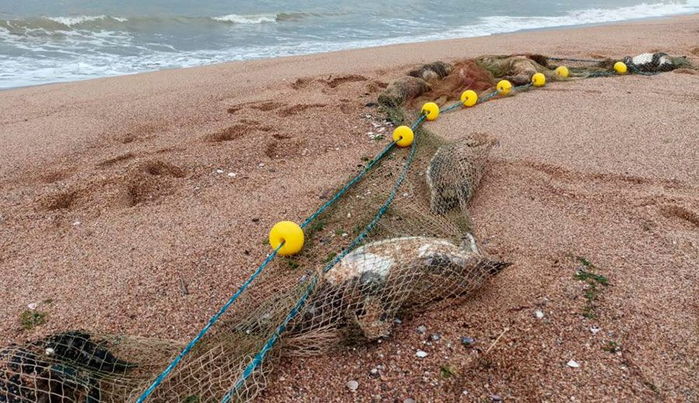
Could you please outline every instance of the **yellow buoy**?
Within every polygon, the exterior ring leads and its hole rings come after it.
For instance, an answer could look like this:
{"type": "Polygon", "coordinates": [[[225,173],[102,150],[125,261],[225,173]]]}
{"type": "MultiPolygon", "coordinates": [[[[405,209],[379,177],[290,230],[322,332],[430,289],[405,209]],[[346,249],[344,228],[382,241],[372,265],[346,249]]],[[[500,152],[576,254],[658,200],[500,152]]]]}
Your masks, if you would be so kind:
{"type": "Polygon", "coordinates": [[[294,222],[288,221],[282,221],[275,224],[269,232],[269,242],[272,248],[276,250],[283,242],[283,246],[279,249],[278,254],[284,256],[293,255],[299,252],[303,248],[304,242],[304,233],[302,228],[294,222]]]}
{"type": "Polygon", "coordinates": [[[478,99],[478,95],[475,91],[471,90],[466,90],[461,94],[460,99],[464,106],[469,107],[473,106],[477,103],[478,99]]]}
{"type": "Polygon", "coordinates": [[[568,78],[569,76],[569,69],[565,66],[560,66],[555,69],[555,73],[556,73],[558,77],[563,78],[568,78]]]}
{"type": "Polygon", "coordinates": [[[414,139],[414,135],[413,131],[410,127],[406,126],[399,126],[394,129],[392,136],[396,144],[400,147],[406,147],[411,145],[414,139]]]}
{"type": "Polygon", "coordinates": [[[427,120],[429,121],[433,121],[437,119],[439,115],[440,111],[439,107],[436,103],[432,102],[428,102],[423,105],[421,112],[425,115],[427,120]]]}
{"type": "Polygon", "coordinates": [[[509,94],[512,88],[512,84],[507,80],[502,80],[497,83],[496,88],[497,92],[501,95],[505,95],[509,94]]]}
{"type": "Polygon", "coordinates": [[[620,61],[618,62],[616,62],[613,67],[616,72],[621,75],[626,74],[628,70],[626,64],[620,61]]]}
{"type": "Polygon", "coordinates": [[[538,87],[542,87],[544,86],[546,82],[546,78],[544,74],[542,73],[536,73],[532,75],[531,81],[533,86],[538,87]]]}

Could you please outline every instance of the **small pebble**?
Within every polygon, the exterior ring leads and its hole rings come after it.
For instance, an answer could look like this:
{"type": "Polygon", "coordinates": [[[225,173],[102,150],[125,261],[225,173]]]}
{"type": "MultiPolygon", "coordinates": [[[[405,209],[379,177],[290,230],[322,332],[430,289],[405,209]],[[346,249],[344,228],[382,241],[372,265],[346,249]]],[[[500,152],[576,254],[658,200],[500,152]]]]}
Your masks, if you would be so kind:
{"type": "Polygon", "coordinates": [[[431,335],[430,338],[432,341],[439,341],[441,339],[441,335],[437,333],[435,333],[431,335]]]}
{"type": "Polygon", "coordinates": [[[594,326],[590,328],[591,333],[594,335],[596,335],[601,329],[598,327],[594,326]]]}
{"type": "Polygon", "coordinates": [[[76,221],[72,223],[73,226],[77,226],[81,225],[81,222],[80,221],[76,221]]]}
{"type": "Polygon", "coordinates": [[[403,403],[416,403],[416,401],[415,400],[411,398],[406,398],[408,399],[404,399],[403,403]]]}
{"type": "Polygon", "coordinates": [[[418,334],[422,334],[426,333],[427,329],[426,326],[422,325],[417,327],[417,332],[418,334]]]}
{"type": "Polygon", "coordinates": [[[224,172],[224,170],[222,169],[216,169],[216,170],[215,172],[219,174],[223,174],[224,172]]]}
{"type": "Polygon", "coordinates": [[[38,305],[37,303],[31,303],[27,305],[28,309],[33,310],[37,309],[38,305]]]}
{"type": "Polygon", "coordinates": [[[416,353],[416,356],[419,358],[424,358],[428,356],[428,353],[422,350],[418,350],[416,353]]]}
{"type": "Polygon", "coordinates": [[[359,385],[357,381],[353,380],[346,382],[346,384],[347,388],[351,391],[354,392],[357,390],[359,385]]]}
{"type": "Polygon", "coordinates": [[[536,310],[534,313],[534,314],[537,319],[541,319],[544,318],[544,314],[543,311],[539,310],[536,310]]]}
{"type": "Polygon", "coordinates": [[[401,319],[397,318],[395,318],[394,321],[395,324],[400,324],[402,323],[401,319]]]}
{"type": "Polygon", "coordinates": [[[237,174],[233,172],[229,172],[227,175],[228,175],[228,177],[234,178],[238,175],[237,174]]]}
{"type": "Polygon", "coordinates": [[[473,345],[475,343],[475,339],[474,339],[470,337],[463,336],[460,340],[462,344],[463,345],[469,347],[473,345]]]}
{"type": "Polygon", "coordinates": [[[374,377],[378,377],[380,374],[379,368],[372,368],[370,371],[370,376],[374,377]]]}
{"type": "Polygon", "coordinates": [[[259,167],[263,167],[266,165],[263,163],[259,163],[258,165],[259,167]]]}
{"type": "Polygon", "coordinates": [[[567,365],[572,368],[579,368],[580,366],[581,365],[577,362],[573,360],[569,360],[571,361],[568,361],[567,365]]]}
{"type": "Polygon", "coordinates": [[[491,395],[490,397],[492,402],[500,402],[502,401],[502,397],[498,395],[491,395]]]}

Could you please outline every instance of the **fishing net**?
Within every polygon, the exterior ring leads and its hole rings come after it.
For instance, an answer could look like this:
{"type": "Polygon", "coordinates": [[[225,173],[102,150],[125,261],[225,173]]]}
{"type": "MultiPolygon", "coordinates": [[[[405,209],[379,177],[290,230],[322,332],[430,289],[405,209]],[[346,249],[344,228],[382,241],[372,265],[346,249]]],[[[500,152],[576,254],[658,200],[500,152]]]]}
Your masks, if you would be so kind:
{"type": "MultiPolygon", "coordinates": [[[[465,296],[504,267],[504,263],[483,254],[471,232],[465,210],[481,176],[488,152],[495,142],[486,135],[475,134],[451,144],[419,129],[414,146],[402,149],[393,147],[367,171],[364,177],[305,227],[306,245],[298,255],[274,258],[251,284],[150,394],[149,402],[198,402],[219,401],[227,395],[232,401],[252,399],[266,382],[265,376],[280,354],[314,354],[353,343],[370,341],[390,336],[396,317],[428,308],[431,303],[451,297],[465,296]]],[[[181,345],[121,337],[100,337],[82,332],[66,332],[20,346],[7,347],[0,355],[1,371],[0,401],[63,401],[135,401],[181,349],[181,345]]]]}
{"type": "Polygon", "coordinates": [[[473,141],[449,144],[421,130],[412,149],[395,149],[374,165],[358,183],[306,227],[306,246],[298,255],[275,258],[230,309],[150,396],[155,401],[199,401],[220,400],[224,395],[233,400],[251,400],[265,383],[265,367],[256,364],[271,365],[280,353],[303,355],[314,354],[353,343],[370,341],[390,336],[396,317],[428,307],[430,303],[447,298],[466,295],[506,265],[481,253],[470,230],[464,211],[480,177],[492,141],[476,134],[473,141]],[[437,201],[430,183],[437,183],[444,198],[437,201]],[[458,153],[467,148],[466,144],[473,144],[470,154],[458,153]],[[478,157],[469,163],[467,155],[478,157]]]}
{"type": "Polygon", "coordinates": [[[81,331],[69,331],[48,336],[42,339],[20,345],[11,345],[0,349],[0,402],[6,403],[33,402],[123,402],[137,388],[156,371],[160,370],[182,346],[173,342],[112,335],[104,335],[98,336],[81,331]]]}
{"type": "MultiPolygon", "coordinates": [[[[265,385],[270,370],[281,355],[308,355],[391,336],[397,317],[431,308],[437,302],[466,297],[509,264],[484,253],[473,234],[467,208],[487,167],[488,156],[497,141],[491,134],[472,133],[451,143],[420,128],[425,116],[414,117],[415,141],[408,147],[398,148],[393,141],[373,159],[368,159],[324,206],[302,223],[306,241],[301,253],[285,257],[272,252],[241,287],[188,345],[168,341],[70,331],[0,349],[0,402],[116,402],[131,401],[176,402],[243,401],[253,399],[265,385]]],[[[409,110],[422,96],[443,104],[465,89],[480,91],[493,87],[497,79],[508,77],[514,81],[540,71],[553,79],[554,60],[536,55],[486,56],[449,65],[439,62],[417,68],[388,87],[379,99],[394,124],[404,122],[402,104],[409,110]]],[[[578,68],[568,59],[572,71],[582,76],[606,69],[601,62],[582,61],[578,68]]]]}

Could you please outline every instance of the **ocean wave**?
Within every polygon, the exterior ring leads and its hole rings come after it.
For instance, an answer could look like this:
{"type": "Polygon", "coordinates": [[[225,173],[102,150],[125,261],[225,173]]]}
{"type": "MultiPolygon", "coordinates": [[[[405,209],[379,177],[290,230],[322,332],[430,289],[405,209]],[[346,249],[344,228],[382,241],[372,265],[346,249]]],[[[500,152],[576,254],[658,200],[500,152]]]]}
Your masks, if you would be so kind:
{"type": "Polygon", "coordinates": [[[224,22],[234,23],[241,24],[258,24],[263,23],[276,22],[276,14],[260,15],[246,15],[230,14],[226,15],[217,17],[212,17],[212,20],[224,22]]]}
{"type": "Polygon", "coordinates": [[[312,16],[319,16],[319,14],[297,12],[299,13],[253,14],[249,15],[239,14],[233,14],[211,17],[178,16],[166,17],[142,16],[134,16],[126,17],[105,15],[87,16],[54,16],[34,17],[22,19],[0,20],[0,27],[20,35],[29,31],[39,29],[50,31],[90,30],[94,31],[107,30],[120,30],[124,31],[148,29],[150,26],[154,29],[170,25],[174,27],[183,24],[202,26],[220,24],[228,25],[235,24],[255,24],[289,22],[299,21],[312,16]]]}
{"type": "Polygon", "coordinates": [[[559,16],[491,16],[479,18],[479,23],[471,26],[461,27],[450,31],[446,34],[451,37],[470,36],[478,36],[519,31],[524,30],[607,23],[638,19],[667,16],[693,12],[697,12],[697,8],[678,3],[643,3],[638,5],[607,9],[595,8],[570,11],[563,15],[559,16]]]}
{"type": "Polygon", "coordinates": [[[108,15],[100,15],[98,16],[80,16],[58,17],[42,17],[45,19],[59,23],[68,27],[78,26],[87,23],[97,21],[112,20],[118,22],[125,22],[129,20],[127,18],[107,16],[108,15]]]}

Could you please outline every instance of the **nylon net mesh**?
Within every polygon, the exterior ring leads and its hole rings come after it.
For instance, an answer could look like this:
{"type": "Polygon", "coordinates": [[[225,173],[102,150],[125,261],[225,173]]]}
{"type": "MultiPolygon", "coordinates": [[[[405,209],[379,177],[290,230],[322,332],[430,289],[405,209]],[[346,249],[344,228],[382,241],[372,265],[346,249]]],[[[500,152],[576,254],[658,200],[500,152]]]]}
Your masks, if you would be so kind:
{"type": "MultiPolygon", "coordinates": [[[[389,336],[397,315],[424,309],[432,302],[447,298],[466,295],[503,267],[503,263],[483,255],[471,233],[465,209],[480,179],[489,150],[495,144],[493,139],[481,134],[474,134],[456,143],[448,144],[424,131],[417,131],[414,148],[394,149],[367,173],[364,178],[306,228],[306,245],[298,256],[277,256],[250,286],[150,395],[149,402],[198,402],[219,401],[226,395],[233,401],[252,399],[266,383],[265,376],[281,353],[306,355],[389,336]],[[339,255],[375,219],[382,206],[384,213],[352,250],[339,255]],[[275,341],[280,341],[266,348],[271,338],[275,341]]],[[[0,402],[48,401],[65,402],[134,401],[184,346],[176,343],[73,331],[58,334],[20,346],[10,346],[0,351],[0,402]]]]}

